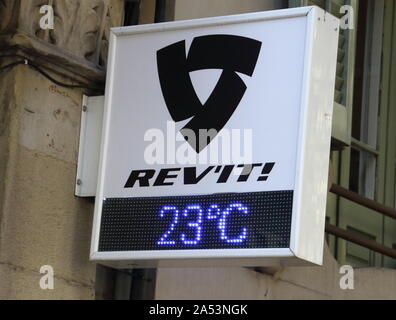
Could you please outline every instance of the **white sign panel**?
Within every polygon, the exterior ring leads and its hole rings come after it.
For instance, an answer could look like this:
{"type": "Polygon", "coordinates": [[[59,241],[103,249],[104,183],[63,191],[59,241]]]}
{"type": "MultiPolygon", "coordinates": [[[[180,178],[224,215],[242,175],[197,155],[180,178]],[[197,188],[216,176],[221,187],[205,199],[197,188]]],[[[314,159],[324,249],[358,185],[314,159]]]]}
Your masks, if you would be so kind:
{"type": "Polygon", "coordinates": [[[103,133],[91,255],[92,259],[117,267],[140,266],[222,265],[257,265],[304,261],[320,263],[322,254],[332,109],[339,21],[315,6],[242,15],[112,29],[109,57],[103,133]]]}

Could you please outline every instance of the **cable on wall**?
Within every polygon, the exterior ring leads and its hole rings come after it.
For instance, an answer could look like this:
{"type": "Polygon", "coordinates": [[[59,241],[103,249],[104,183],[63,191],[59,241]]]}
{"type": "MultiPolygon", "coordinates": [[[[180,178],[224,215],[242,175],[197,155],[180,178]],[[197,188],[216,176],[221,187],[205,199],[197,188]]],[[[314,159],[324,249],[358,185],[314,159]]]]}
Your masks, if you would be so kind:
{"type": "Polygon", "coordinates": [[[27,58],[23,56],[19,55],[0,55],[0,58],[17,58],[22,59],[8,64],[7,64],[3,66],[0,66],[0,71],[6,70],[7,69],[12,68],[18,65],[23,65],[21,64],[27,65],[31,68],[38,72],[52,82],[57,85],[63,87],[73,89],[85,89],[94,91],[98,92],[102,92],[102,90],[95,88],[82,85],[75,85],[69,84],[59,81],[54,78],[41,68],[33,62],[27,58]]]}

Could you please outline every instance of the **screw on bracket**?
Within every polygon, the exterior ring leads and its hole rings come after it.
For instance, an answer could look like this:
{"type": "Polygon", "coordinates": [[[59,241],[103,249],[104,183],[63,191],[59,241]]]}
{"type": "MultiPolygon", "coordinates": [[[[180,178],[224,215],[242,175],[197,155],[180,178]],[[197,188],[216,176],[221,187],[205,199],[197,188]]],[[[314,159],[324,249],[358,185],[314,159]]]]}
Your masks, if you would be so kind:
{"type": "Polygon", "coordinates": [[[82,183],[82,180],[81,179],[77,179],[76,183],[79,187],[82,183]]]}
{"type": "Polygon", "coordinates": [[[82,108],[83,112],[86,112],[87,110],[87,106],[84,105],[82,108]]]}

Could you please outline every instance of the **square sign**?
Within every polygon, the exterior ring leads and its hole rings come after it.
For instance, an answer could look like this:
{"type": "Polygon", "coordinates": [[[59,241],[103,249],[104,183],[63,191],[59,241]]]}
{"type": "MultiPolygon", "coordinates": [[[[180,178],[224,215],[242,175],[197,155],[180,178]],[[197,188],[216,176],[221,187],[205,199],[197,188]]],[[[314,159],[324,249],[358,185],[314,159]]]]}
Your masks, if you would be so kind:
{"type": "Polygon", "coordinates": [[[230,265],[239,266],[258,266],[284,264],[322,263],[326,198],[339,20],[316,7],[302,8],[111,29],[111,34],[100,161],[91,252],[91,259],[113,267],[200,266],[230,265]]]}

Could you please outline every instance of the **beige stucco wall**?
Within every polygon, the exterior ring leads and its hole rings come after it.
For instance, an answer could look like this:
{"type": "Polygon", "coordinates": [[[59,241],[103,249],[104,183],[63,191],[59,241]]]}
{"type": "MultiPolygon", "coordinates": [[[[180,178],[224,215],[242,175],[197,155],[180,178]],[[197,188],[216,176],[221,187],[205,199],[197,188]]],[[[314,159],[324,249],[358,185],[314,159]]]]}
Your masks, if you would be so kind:
{"type": "Polygon", "coordinates": [[[175,0],[175,11],[174,20],[181,20],[199,18],[235,14],[253,12],[282,8],[286,6],[287,1],[283,0],[207,0],[175,0]]]}
{"type": "Polygon", "coordinates": [[[95,264],[88,262],[93,205],[86,200],[75,198],[74,193],[80,122],[82,91],[75,89],[65,89],[55,85],[27,66],[22,65],[3,73],[0,82],[0,222],[0,299],[94,299],[95,264]],[[55,275],[54,290],[42,290],[39,285],[39,280],[43,276],[39,271],[42,265],[52,265],[55,275]]]}

